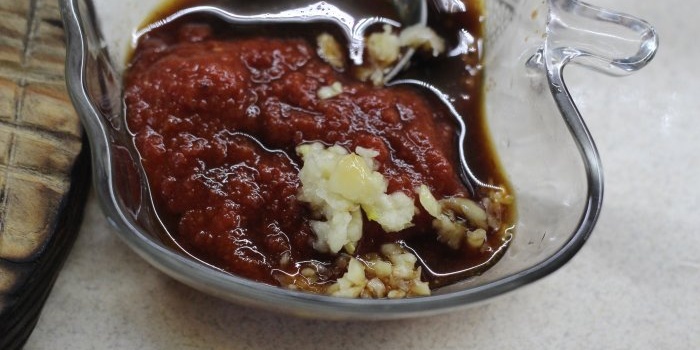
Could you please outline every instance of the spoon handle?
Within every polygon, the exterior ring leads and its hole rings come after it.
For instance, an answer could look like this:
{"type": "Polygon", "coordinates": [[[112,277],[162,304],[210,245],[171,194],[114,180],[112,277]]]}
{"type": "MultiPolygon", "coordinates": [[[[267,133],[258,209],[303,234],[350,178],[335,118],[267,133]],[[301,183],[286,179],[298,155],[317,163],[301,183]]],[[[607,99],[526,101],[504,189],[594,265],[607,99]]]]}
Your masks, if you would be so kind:
{"type": "Polygon", "coordinates": [[[401,23],[391,19],[377,16],[357,19],[334,5],[322,1],[310,5],[274,13],[267,13],[251,15],[240,15],[215,6],[197,6],[183,9],[169,16],[138,31],[135,35],[135,41],[147,32],[185,16],[195,14],[206,14],[213,15],[231,24],[287,23],[306,23],[329,22],[337,25],[348,41],[349,57],[354,64],[359,65],[363,63],[364,40],[365,32],[368,28],[376,24],[385,24],[395,27],[401,27],[401,23]]]}

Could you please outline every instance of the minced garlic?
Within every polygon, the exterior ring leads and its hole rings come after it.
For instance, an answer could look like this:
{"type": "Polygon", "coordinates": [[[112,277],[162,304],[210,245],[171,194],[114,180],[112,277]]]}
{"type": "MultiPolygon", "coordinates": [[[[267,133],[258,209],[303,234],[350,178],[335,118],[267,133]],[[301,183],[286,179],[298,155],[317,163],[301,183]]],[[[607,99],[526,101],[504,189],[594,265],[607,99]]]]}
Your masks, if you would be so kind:
{"type": "Polygon", "coordinates": [[[400,49],[401,47],[399,37],[393,33],[390,26],[385,25],[382,32],[376,32],[369,35],[366,40],[367,53],[373,62],[380,66],[385,66],[397,61],[400,56],[400,49]]]}
{"type": "Polygon", "coordinates": [[[304,162],[299,174],[302,185],[299,191],[299,200],[309,203],[315,215],[326,220],[311,220],[311,227],[317,237],[313,247],[320,252],[338,253],[343,248],[351,255],[362,235],[362,209],[365,213],[368,219],[379,223],[386,232],[396,232],[411,226],[416,209],[411,198],[402,192],[386,194],[388,183],[383,175],[376,171],[378,167],[373,158],[379,154],[375,151],[358,147],[355,153],[349,153],[344,148],[337,145],[326,148],[322,143],[312,143],[298,146],[296,150],[304,162]]]}
{"type": "Polygon", "coordinates": [[[474,248],[479,248],[483,246],[486,241],[489,216],[484,208],[472,200],[464,198],[449,198],[438,201],[432,194],[426,185],[422,185],[415,191],[418,193],[419,201],[423,207],[430,215],[434,217],[433,226],[436,230],[438,234],[438,240],[444,243],[454,249],[458,249],[465,241],[468,246],[474,248]],[[466,221],[458,220],[458,216],[466,221]]]}
{"type": "MultiPolygon", "coordinates": [[[[367,59],[363,65],[355,68],[354,73],[356,78],[362,81],[369,81],[378,86],[384,83],[385,75],[391,72],[394,65],[401,60],[406,51],[405,48],[430,51],[434,57],[445,51],[445,41],[430,28],[423,25],[418,24],[402,29],[397,35],[388,24],[383,27],[383,31],[371,33],[365,40],[367,59]]],[[[317,37],[318,50],[319,56],[337,70],[344,69],[345,56],[340,44],[329,33],[323,33],[317,37]]]]}
{"type": "Polygon", "coordinates": [[[350,258],[347,272],[326,290],[326,294],[335,296],[355,298],[359,297],[366,298],[399,298],[430,295],[430,289],[427,282],[421,282],[421,267],[416,265],[417,258],[412,254],[406,251],[397,244],[386,244],[381,247],[382,257],[376,254],[371,257],[362,259],[350,258]]]}
{"type": "Polygon", "coordinates": [[[345,57],[343,49],[341,46],[333,36],[327,33],[322,33],[317,37],[318,53],[320,57],[334,68],[338,70],[343,70],[345,65],[345,57]]]}
{"type": "Polygon", "coordinates": [[[320,88],[317,92],[317,96],[322,100],[332,98],[342,94],[343,90],[343,85],[339,82],[334,82],[334,83],[328,86],[324,86],[320,88]]]}
{"type": "Polygon", "coordinates": [[[402,30],[399,35],[399,42],[401,47],[410,47],[416,49],[431,50],[433,56],[437,56],[445,51],[445,43],[444,39],[437,35],[431,28],[420,25],[413,25],[402,30]]]}

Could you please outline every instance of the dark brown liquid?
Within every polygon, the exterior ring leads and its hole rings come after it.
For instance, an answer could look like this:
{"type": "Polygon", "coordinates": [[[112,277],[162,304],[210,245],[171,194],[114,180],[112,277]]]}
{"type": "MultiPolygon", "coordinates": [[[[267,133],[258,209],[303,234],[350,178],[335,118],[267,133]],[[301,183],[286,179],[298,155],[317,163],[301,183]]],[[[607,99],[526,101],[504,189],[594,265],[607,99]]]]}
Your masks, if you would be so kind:
{"type": "MultiPolygon", "coordinates": [[[[469,51],[443,57],[415,57],[414,63],[406,75],[419,78],[436,86],[449,95],[455,107],[467,124],[467,158],[474,174],[483,181],[506,189],[508,193],[512,192],[494,151],[484,116],[483,95],[483,71],[480,65],[480,46],[473,45],[469,51]]],[[[500,258],[510,241],[510,228],[515,220],[514,206],[509,206],[503,216],[503,226],[495,232],[490,232],[487,244],[489,249],[479,252],[466,248],[454,250],[443,244],[437,244],[433,234],[409,235],[401,242],[406,248],[414,252],[423,266],[423,276],[434,288],[481,273],[500,258]]],[[[322,32],[337,33],[337,28],[330,25],[315,25],[310,31],[308,25],[269,25],[261,26],[241,25],[235,26],[216,19],[199,16],[181,19],[191,21],[205,21],[213,27],[217,39],[263,36],[278,37],[302,37],[313,43],[315,36],[322,32]]],[[[482,37],[481,10],[478,2],[467,1],[467,12],[440,15],[430,1],[429,26],[448,41],[448,52],[461,44],[460,32],[465,30],[477,39],[482,37]]],[[[270,7],[274,0],[238,1],[234,6],[232,1],[216,0],[180,0],[170,2],[154,13],[145,23],[152,23],[184,8],[196,5],[219,5],[235,7],[237,14],[252,14],[276,11],[270,7]]],[[[353,14],[371,14],[394,18],[392,6],[387,2],[379,2],[375,0],[352,1],[353,14]]],[[[365,235],[357,253],[376,252],[385,241],[378,235],[372,233],[378,231],[375,224],[365,220],[365,235]]],[[[308,5],[309,1],[285,2],[285,7],[294,7],[308,5]]],[[[488,195],[484,189],[477,189],[476,198],[488,195]]],[[[333,261],[329,257],[318,255],[318,260],[333,261]]],[[[167,31],[171,23],[157,29],[157,31],[167,31]]],[[[290,154],[291,158],[297,160],[295,155],[290,154]]],[[[456,158],[454,163],[459,164],[456,158]]]]}

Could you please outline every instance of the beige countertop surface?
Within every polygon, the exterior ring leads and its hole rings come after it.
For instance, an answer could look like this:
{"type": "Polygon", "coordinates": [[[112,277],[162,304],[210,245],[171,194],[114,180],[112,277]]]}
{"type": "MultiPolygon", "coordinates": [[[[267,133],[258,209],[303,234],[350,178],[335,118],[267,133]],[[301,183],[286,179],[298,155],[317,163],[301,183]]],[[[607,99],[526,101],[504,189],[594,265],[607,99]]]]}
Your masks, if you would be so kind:
{"type": "Polygon", "coordinates": [[[698,212],[700,193],[700,117],[700,47],[693,38],[700,30],[700,2],[677,1],[595,0],[595,4],[634,14],[654,24],[662,39],[658,56],[648,67],[630,77],[612,78],[578,67],[568,68],[565,76],[571,91],[597,143],[604,165],[606,191],[602,215],[589,241],[571,262],[551,275],[524,288],[465,310],[435,317],[385,322],[333,322],[301,319],[240,307],[201,293],[179,283],[151,267],[118,239],[103,215],[93,194],[89,200],[82,231],[25,349],[370,349],[689,349],[700,348],[700,216],[698,212]]]}

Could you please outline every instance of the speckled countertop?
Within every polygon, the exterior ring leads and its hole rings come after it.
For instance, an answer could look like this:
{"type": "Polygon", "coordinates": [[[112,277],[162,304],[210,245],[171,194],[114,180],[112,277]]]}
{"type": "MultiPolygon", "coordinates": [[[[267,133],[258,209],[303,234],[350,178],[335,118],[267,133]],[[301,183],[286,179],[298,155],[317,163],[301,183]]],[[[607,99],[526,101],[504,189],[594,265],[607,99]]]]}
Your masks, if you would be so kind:
{"type": "Polygon", "coordinates": [[[688,349],[700,347],[700,218],[697,211],[700,194],[700,138],[700,120],[696,114],[700,109],[700,46],[695,43],[700,24],[695,18],[700,9],[700,2],[680,0],[656,1],[616,0],[594,0],[596,4],[635,14],[654,24],[661,36],[660,52],[649,67],[627,78],[611,78],[576,67],[567,69],[567,82],[597,142],[605,168],[606,193],[602,216],[589,242],[572,261],[551,275],[527,287],[464,311],[431,318],[375,323],[330,322],[298,319],[239,307],[190,289],[154,269],[130,250],[111,231],[94,198],[90,199],[82,232],[56,284],[34,332],[27,344],[26,349],[254,349],[307,348],[363,349],[370,343],[383,349],[468,349],[688,349]]]}

